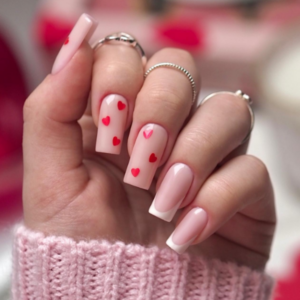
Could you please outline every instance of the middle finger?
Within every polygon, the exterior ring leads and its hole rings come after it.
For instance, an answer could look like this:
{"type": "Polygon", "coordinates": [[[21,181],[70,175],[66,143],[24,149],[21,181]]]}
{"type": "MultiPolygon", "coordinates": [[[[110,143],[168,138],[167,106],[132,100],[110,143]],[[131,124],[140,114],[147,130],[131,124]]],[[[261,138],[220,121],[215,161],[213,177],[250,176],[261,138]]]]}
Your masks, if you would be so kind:
{"type": "MultiPolygon", "coordinates": [[[[133,115],[133,121],[128,142],[128,149],[131,156],[123,182],[146,189],[149,188],[158,166],[162,165],[167,159],[170,153],[179,132],[192,107],[193,96],[190,82],[184,73],[173,68],[161,67],[156,69],[149,73],[140,92],[137,97],[136,103],[133,115]]],[[[181,66],[190,72],[198,86],[197,68],[191,55],[187,51],[176,49],[166,48],[156,53],[149,61],[147,65],[147,69],[158,63],[166,62],[170,62],[181,66]]]]}

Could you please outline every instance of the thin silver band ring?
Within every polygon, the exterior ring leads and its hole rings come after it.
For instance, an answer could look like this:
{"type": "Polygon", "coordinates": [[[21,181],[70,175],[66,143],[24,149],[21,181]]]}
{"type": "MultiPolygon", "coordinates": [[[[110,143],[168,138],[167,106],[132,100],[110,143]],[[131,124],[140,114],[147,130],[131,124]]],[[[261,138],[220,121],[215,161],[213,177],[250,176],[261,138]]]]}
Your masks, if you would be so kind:
{"type": "Polygon", "coordinates": [[[145,79],[149,74],[152,71],[157,68],[162,67],[167,67],[174,68],[182,72],[188,79],[189,80],[191,85],[193,98],[192,99],[192,103],[193,105],[197,98],[196,84],[191,74],[184,68],[176,64],[167,62],[162,62],[164,63],[160,63],[156,64],[148,69],[145,73],[144,75],[145,79]]]}
{"type": "Polygon", "coordinates": [[[219,92],[211,94],[204,99],[201,103],[201,105],[202,105],[211,98],[219,94],[228,94],[233,95],[240,96],[242,100],[246,102],[250,115],[251,119],[251,123],[249,132],[248,133],[241,143],[242,144],[246,142],[249,139],[254,126],[255,120],[254,112],[253,111],[251,106],[253,102],[252,102],[251,98],[240,90],[239,90],[234,93],[230,92],[219,92]]]}
{"type": "Polygon", "coordinates": [[[134,37],[129,34],[122,32],[118,32],[109,35],[103,38],[98,41],[93,45],[93,49],[95,50],[99,47],[103,45],[104,43],[112,41],[119,41],[127,43],[134,48],[140,53],[144,67],[146,65],[147,59],[144,50],[134,37]]]}

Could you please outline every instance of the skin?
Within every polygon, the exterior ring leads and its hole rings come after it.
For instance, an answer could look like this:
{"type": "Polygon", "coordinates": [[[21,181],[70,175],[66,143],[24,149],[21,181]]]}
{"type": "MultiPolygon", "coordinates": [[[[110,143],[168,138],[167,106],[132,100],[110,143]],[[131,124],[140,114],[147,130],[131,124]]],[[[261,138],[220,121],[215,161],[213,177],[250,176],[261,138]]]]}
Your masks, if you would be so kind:
{"type": "MultiPolygon", "coordinates": [[[[48,76],[27,99],[24,108],[24,187],[23,191],[24,221],[29,228],[49,234],[68,236],[76,240],[105,239],[165,247],[165,242],[185,214],[194,207],[202,207],[208,214],[208,224],[189,249],[189,253],[236,262],[260,270],[264,269],[269,256],[276,221],[273,192],[269,176],[264,164],[255,157],[245,155],[247,144],[240,145],[250,127],[250,117],[246,103],[234,95],[222,94],[211,99],[198,109],[191,107],[192,94],[189,81],[179,72],[164,68],[154,70],[144,82],[143,77],[143,66],[136,50],[119,44],[105,45],[96,52],[94,59],[91,48],[84,42],[71,61],[57,74],[48,76]],[[123,178],[134,143],[140,128],[150,122],[163,126],[168,131],[168,141],[161,165],[150,189],[144,190],[123,183],[123,178]],[[101,98],[113,93],[124,96],[129,104],[126,136],[121,154],[117,156],[98,153],[94,151],[101,98]],[[167,223],[149,214],[148,210],[156,191],[170,166],[177,162],[187,163],[194,172],[194,181],[180,211],[171,223],[167,223]],[[91,101],[87,99],[91,90],[91,101]]],[[[191,72],[199,88],[199,78],[194,61],[187,52],[176,49],[164,49],[154,55],[147,64],[147,68],[159,62],[170,61],[181,65],[191,72]]]]}

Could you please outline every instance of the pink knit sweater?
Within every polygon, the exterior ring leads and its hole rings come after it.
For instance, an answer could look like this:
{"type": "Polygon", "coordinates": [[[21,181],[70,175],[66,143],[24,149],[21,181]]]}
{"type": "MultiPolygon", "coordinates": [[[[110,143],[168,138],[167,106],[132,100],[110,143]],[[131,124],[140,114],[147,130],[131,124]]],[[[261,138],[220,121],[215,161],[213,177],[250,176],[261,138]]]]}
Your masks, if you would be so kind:
{"type": "Polygon", "coordinates": [[[111,243],[104,241],[87,241],[76,242],[68,237],[45,236],[41,233],[32,232],[21,225],[16,231],[15,235],[13,285],[13,300],[50,299],[78,300],[85,299],[126,300],[166,300],[170,299],[175,300],[220,300],[267,300],[271,296],[273,283],[272,279],[265,274],[254,271],[246,267],[214,260],[210,261],[200,258],[192,257],[186,254],[178,255],[169,249],[159,249],[155,247],[144,247],[140,245],[126,244],[121,242],[111,243]]]}

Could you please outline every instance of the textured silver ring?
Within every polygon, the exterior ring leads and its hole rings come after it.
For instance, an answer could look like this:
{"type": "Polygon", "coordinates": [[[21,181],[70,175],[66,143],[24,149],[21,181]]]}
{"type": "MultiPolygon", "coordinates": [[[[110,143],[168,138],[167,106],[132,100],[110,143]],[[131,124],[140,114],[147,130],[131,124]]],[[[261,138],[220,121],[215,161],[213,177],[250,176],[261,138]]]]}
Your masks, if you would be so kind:
{"type": "Polygon", "coordinates": [[[192,90],[192,104],[196,101],[197,97],[196,85],[194,80],[191,74],[184,68],[176,64],[167,62],[162,62],[164,63],[160,63],[156,64],[148,69],[145,73],[144,75],[145,79],[149,74],[152,71],[157,68],[162,67],[167,67],[174,68],[180,71],[187,77],[190,82],[192,90]]]}
{"type": "Polygon", "coordinates": [[[118,32],[109,35],[103,38],[98,41],[93,45],[93,49],[95,50],[99,47],[103,45],[104,43],[112,41],[119,41],[124,42],[136,49],[140,54],[142,59],[143,64],[145,67],[147,60],[144,50],[134,37],[127,33],[122,32],[118,32]]]}
{"type": "Polygon", "coordinates": [[[243,101],[245,101],[249,111],[251,119],[251,123],[249,132],[248,133],[241,143],[242,144],[246,142],[249,139],[254,126],[255,118],[254,113],[251,106],[253,102],[252,102],[251,98],[240,90],[239,90],[234,93],[230,92],[219,92],[211,94],[204,99],[201,103],[202,106],[207,100],[208,100],[216,95],[221,94],[228,94],[233,95],[240,96],[243,101]]]}

